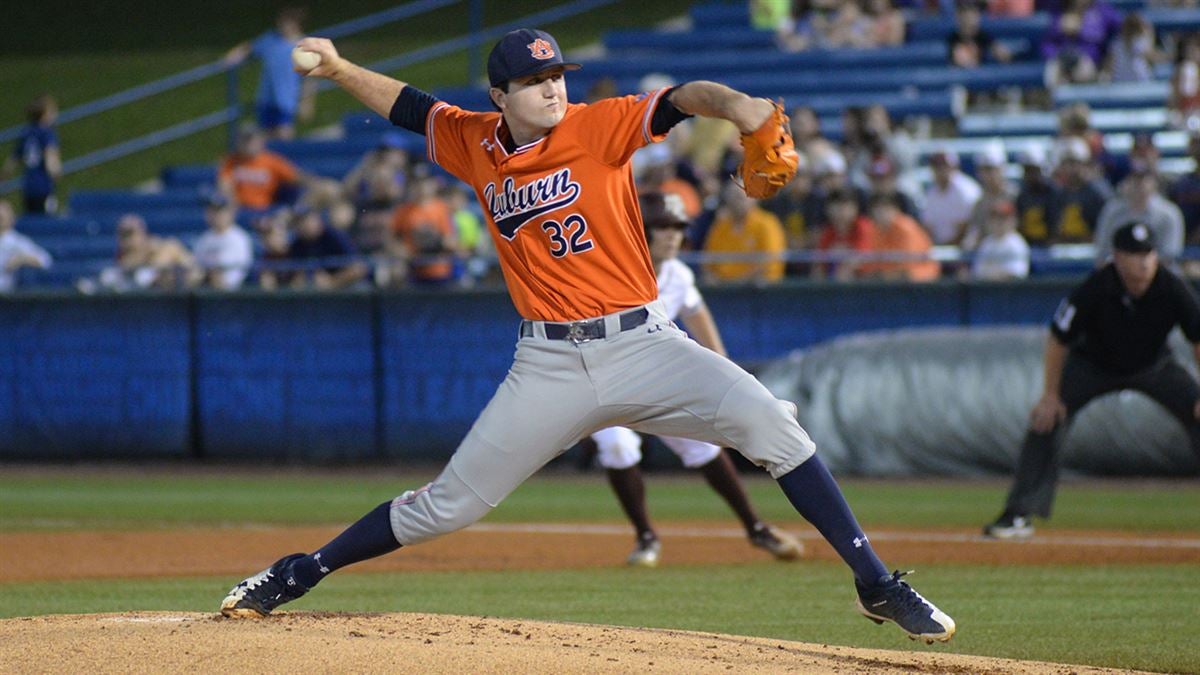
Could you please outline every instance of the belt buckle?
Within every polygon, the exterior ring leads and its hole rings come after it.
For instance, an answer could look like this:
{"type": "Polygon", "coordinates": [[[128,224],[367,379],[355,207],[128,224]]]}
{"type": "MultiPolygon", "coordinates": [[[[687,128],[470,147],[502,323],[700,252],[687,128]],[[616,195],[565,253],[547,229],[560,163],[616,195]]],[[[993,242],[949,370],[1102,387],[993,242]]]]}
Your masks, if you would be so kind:
{"type": "Polygon", "coordinates": [[[568,323],[567,330],[566,339],[576,345],[585,342],[589,341],[593,338],[585,336],[585,329],[587,325],[586,321],[568,323]]]}

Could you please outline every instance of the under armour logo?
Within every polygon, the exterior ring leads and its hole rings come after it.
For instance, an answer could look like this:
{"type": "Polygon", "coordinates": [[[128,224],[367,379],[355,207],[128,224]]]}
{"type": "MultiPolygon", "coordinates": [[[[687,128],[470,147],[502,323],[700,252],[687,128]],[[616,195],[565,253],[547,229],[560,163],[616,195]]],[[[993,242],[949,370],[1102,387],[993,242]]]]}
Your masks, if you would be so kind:
{"type": "Polygon", "coordinates": [[[649,334],[659,332],[663,330],[663,326],[660,324],[655,324],[652,328],[647,329],[646,333],[649,334]]]}
{"type": "Polygon", "coordinates": [[[530,51],[533,58],[540,60],[546,60],[554,57],[555,53],[550,43],[543,39],[539,38],[526,45],[530,51]]]}
{"type": "Polygon", "coordinates": [[[869,541],[865,535],[861,537],[854,537],[853,542],[855,548],[860,548],[869,541]]]}
{"type": "Polygon", "coordinates": [[[331,570],[325,566],[321,562],[321,553],[317,553],[314,557],[314,561],[318,563],[319,567],[319,571],[323,574],[328,574],[331,570]]]}
{"type": "Polygon", "coordinates": [[[485,138],[481,140],[480,145],[488,152],[492,152],[495,146],[489,139],[485,138]]]}

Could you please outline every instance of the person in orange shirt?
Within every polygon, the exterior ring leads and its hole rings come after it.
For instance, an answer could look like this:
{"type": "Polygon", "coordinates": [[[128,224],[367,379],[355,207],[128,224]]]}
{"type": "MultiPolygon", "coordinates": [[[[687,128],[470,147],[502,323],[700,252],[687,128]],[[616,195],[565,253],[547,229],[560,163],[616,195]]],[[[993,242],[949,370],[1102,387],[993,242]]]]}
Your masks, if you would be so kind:
{"type": "Polygon", "coordinates": [[[292,163],[282,156],[266,149],[266,135],[255,127],[245,127],[240,130],[235,150],[223,162],[218,173],[218,182],[221,190],[232,197],[240,208],[264,212],[280,201],[281,193],[290,186],[296,186],[304,180],[304,176],[292,163]]]}
{"type": "Polygon", "coordinates": [[[459,256],[457,234],[449,204],[439,196],[439,182],[435,176],[426,176],[412,182],[409,199],[394,210],[392,221],[392,233],[398,240],[398,248],[402,256],[409,261],[409,280],[418,283],[441,284],[453,280],[456,274],[455,257],[459,256]]]}
{"type": "Polygon", "coordinates": [[[722,204],[705,240],[704,252],[721,255],[743,254],[749,259],[745,261],[722,261],[707,263],[704,268],[707,276],[716,282],[777,282],[783,278],[785,265],[783,255],[786,250],[786,236],[781,223],[775,215],[761,208],[734,181],[728,181],[721,194],[722,204]]]}
{"type": "MultiPolygon", "coordinates": [[[[842,255],[853,252],[868,252],[874,248],[877,235],[874,223],[860,214],[856,195],[848,189],[838,189],[827,195],[825,208],[827,221],[821,232],[817,244],[817,251],[842,255]]],[[[831,277],[840,281],[850,280],[856,276],[861,262],[854,256],[813,266],[813,278],[831,277]]]]}
{"type": "MultiPolygon", "coordinates": [[[[894,621],[910,638],[948,642],[957,630],[953,621],[882,563],[796,417],[796,405],[775,398],[761,382],[729,359],[695,342],[673,323],[659,294],[630,163],[636,149],[663,140],[674,126],[693,114],[732,121],[743,135],[755,133],[778,121],[772,103],[705,80],[584,104],[568,103],[564,73],[581,66],[564,61],[555,38],[542,30],[518,29],[505,34],[488,56],[489,97],[497,111],[481,113],[460,109],[396,79],[367,70],[342,58],[328,39],[305,38],[298,47],[320,54],[319,64],[306,74],[330,79],[394,124],[426,135],[427,157],[472,187],[482,207],[513,302],[521,317],[512,367],[437,479],[380,504],[314,553],[288,555],[233,587],[221,603],[222,615],[258,618],[303,595],[337,569],[443,536],[480,520],[537,470],[594,430],[617,425],[648,433],[675,435],[732,447],[769,471],[797,512],[814,524],[854,574],[858,611],[874,622],[894,621]]],[[[464,332],[480,339],[511,339],[509,332],[471,323],[447,309],[448,316],[429,315],[432,330],[464,332]]]]}
{"type": "Polygon", "coordinates": [[[940,267],[937,261],[930,259],[920,259],[919,256],[928,256],[932,248],[932,241],[922,227],[913,219],[902,211],[895,195],[880,194],[872,196],[869,205],[871,219],[876,229],[873,251],[879,254],[907,255],[911,258],[903,260],[879,260],[863,264],[858,271],[859,276],[920,282],[936,280],[940,274],[940,267]]]}

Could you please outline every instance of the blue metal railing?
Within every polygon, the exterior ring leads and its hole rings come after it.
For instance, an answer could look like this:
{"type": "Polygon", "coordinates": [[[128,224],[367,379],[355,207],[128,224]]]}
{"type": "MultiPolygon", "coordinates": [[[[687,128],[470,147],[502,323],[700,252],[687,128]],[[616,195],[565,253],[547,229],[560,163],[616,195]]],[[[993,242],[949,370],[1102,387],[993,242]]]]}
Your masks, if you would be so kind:
{"type": "MultiPolygon", "coordinates": [[[[231,64],[218,60],[64,110],[60,113],[56,125],[61,126],[127,105],[227,72],[229,77],[226,108],[66,161],[63,167],[64,175],[95,166],[224,124],[231,124],[231,136],[241,111],[238,99],[237,73],[242,64],[231,64]]],[[[332,38],[343,37],[456,4],[463,0],[416,0],[409,3],[325,28],[314,30],[312,34],[332,38]]],[[[17,125],[0,131],[0,144],[17,138],[26,126],[17,125]]],[[[0,182],[0,196],[20,188],[20,178],[0,182]]],[[[472,0],[472,11],[482,11],[478,2],[472,0]]],[[[471,25],[475,25],[482,20],[472,16],[471,25]]]]}

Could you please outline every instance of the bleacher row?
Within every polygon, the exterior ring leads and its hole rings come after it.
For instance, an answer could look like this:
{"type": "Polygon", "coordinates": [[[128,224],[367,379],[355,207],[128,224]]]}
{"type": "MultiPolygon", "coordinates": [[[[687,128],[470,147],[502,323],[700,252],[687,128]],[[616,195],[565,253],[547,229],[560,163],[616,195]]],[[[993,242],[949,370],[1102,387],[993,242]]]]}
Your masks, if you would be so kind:
{"type": "MultiPolygon", "coordinates": [[[[689,12],[690,27],[683,30],[620,30],[604,36],[605,56],[584,61],[582,70],[570,74],[568,94],[578,102],[600,78],[612,78],[621,93],[634,93],[646,73],[660,73],[681,81],[698,78],[718,80],[751,94],[783,99],[788,106],[805,105],[815,109],[826,135],[836,140],[841,137],[840,113],[848,107],[883,104],[897,120],[915,115],[956,121],[959,138],[919,140],[917,149],[923,158],[943,148],[959,152],[969,172],[973,155],[994,138],[1004,138],[1010,161],[1028,144],[1048,145],[1059,124],[1055,112],[966,113],[964,92],[1041,88],[1043,68],[1036,48],[1051,19],[1045,13],[1023,18],[985,18],[983,28],[1011,48],[1016,59],[1009,64],[987,63],[971,70],[946,66],[946,39],[954,29],[954,17],[924,17],[909,21],[905,46],[876,49],[815,50],[789,54],[776,48],[772,34],[750,28],[746,2],[696,4],[689,12]]],[[[162,191],[88,190],[74,192],[67,202],[70,215],[63,217],[22,217],[17,228],[46,247],[58,262],[52,270],[33,273],[31,281],[42,286],[63,287],[111,262],[115,250],[114,225],[121,214],[134,211],[144,217],[153,233],[180,237],[187,244],[205,228],[200,194],[215,183],[216,164],[165,167],[161,174],[162,191]]],[[[1184,132],[1166,131],[1168,83],[1162,78],[1154,82],[1061,87],[1054,95],[1056,106],[1081,101],[1093,107],[1092,124],[1104,134],[1110,154],[1127,154],[1134,133],[1154,133],[1164,172],[1190,171],[1184,132]]],[[[393,127],[374,113],[356,112],[343,116],[340,138],[275,142],[271,147],[311,174],[340,179],[393,127]]],[[[1200,10],[1148,8],[1144,0],[1112,0],[1119,9],[1142,11],[1160,32],[1200,28],[1200,10]]],[[[436,90],[440,98],[472,110],[491,109],[485,87],[436,90]]],[[[423,156],[425,139],[415,134],[403,134],[411,154],[423,156]]]]}

